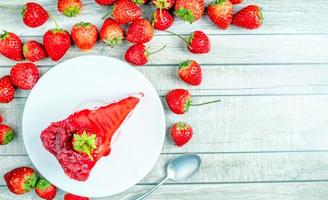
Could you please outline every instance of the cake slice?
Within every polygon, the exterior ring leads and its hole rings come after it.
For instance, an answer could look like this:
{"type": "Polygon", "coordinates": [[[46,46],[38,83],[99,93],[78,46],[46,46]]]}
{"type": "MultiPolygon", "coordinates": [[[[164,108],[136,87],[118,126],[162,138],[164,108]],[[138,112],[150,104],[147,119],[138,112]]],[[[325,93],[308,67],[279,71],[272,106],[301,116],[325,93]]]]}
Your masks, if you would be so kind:
{"type": "Polygon", "coordinates": [[[94,110],[87,109],[74,113],[61,121],[51,123],[41,134],[41,139],[44,147],[55,156],[62,167],[66,175],[73,179],[80,181],[84,181],[87,180],[93,167],[101,157],[109,155],[111,149],[110,145],[112,137],[124,121],[138,104],[140,99],[136,97],[131,96],[126,98],[94,110]]]}

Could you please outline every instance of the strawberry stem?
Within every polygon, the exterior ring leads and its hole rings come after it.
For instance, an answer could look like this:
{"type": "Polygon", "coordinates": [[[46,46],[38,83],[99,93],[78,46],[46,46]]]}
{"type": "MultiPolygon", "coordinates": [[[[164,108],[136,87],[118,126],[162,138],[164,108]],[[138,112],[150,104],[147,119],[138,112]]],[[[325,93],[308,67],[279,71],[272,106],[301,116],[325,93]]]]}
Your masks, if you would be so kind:
{"type": "Polygon", "coordinates": [[[60,29],[60,28],[55,17],[50,13],[49,14],[49,15],[51,19],[54,23],[56,27],[56,29],[60,29]]]}
{"type": "Polygon", "coordinates": [[[102,17],[103,20],[110,16],[112,13],[111,11],[106,14],[106,15],[102,17]]]}
{"type": "Polygon", "coordinates": [[[164,31],[167,32],[176,36],[183,40],[188,46],[189,44],[189,43],[186,39],[179,35],[173,32],[166,30],[164,31]]]}
{"type": "Polygon", "coordinates": [[[213,100],[215,101],[211,101],[197,104],[191,104],[191,106],[200,106],[214,103],[220,102],[222,100],[213,100]]]}
{"type": "Polygon", "coordinates": [[[167,47],[167,45],[164,45],[164,46],[160,48],[160,49],[153,52],[149,52],[148,55],[148,56],[159,52],[163,50],[163,49],[167,47]]]}

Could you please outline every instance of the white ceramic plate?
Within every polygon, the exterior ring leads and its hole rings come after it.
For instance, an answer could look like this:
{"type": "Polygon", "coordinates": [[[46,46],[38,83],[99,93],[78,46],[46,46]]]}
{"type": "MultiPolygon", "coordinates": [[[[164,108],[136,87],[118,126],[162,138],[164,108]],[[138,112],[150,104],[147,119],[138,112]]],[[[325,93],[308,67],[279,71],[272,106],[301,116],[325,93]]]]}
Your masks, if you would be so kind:
{"type": "Polygon", "coordinates": [[[165,119],[162,104],[155,90],[147,79],[137,70],[126,63],[113,58],[93,55],[74,58],[61,63],[54,67],[43,76],[34,87],[29,96],[26,103],[23,116],[23,138],[28,155],[39,172],[47,179],[59,188],[68,192],[83,196],[94,197],[108,196],[122,192],[139,182],[152,168],[156,162],[161,151],[165,135],[165,119]],[[50,123],[64,119],[74,112],[83,109],[110,103],[115,100],[120,99],[143,91],[144,96],[129,118],[120,129],[119,137],[113,138],[112,143],[112,150],[109,156],[101,158],[94,167],[87,181],[82,182],[71,179],[66,175],[54,156],[44,148],[40,139],[40,134],[50,123]]]}

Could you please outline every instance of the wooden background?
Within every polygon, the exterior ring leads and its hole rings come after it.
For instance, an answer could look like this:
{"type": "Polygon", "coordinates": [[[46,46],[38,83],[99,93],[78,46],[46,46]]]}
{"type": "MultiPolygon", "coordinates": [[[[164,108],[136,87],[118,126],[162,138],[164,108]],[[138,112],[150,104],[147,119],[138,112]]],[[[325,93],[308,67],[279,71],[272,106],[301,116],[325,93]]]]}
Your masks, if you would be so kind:
{"type": "MultiPolygon", "coordinates": [[[[187,36],[193,30],[199,29],[209,34],[212,44],[212,51],[206,55],[194,55],[189,53],[179,39],[160,31],[149,44],[154,50],[167,43],[167,48],[159,54],[152,56],[149,64],[138,68],[153,84],[161,97],[170,89],[177,87],[188,88],[192,93],[196,102],[222,98],[222,103],[192,109],[189,113],[183,116],[177,116],[168,111],[166,116],[168,126],[177,121],[184,120],[193,125],[195,134],[190,143],[182,148],[174,147],[168,136],[158,163],[142,182],[126,192],[107,199],[120,199],[129,200],[153,186],[164,174],[164,165],[170,159],[184,153],[196,153],[201,156],[203,164],[198,174],[184,182],[178,183],[168,182],[152,195],[149,199],[158,200],[181,199],[214,200],[218,199],[231,200],[264,200],[268,199],[287,200],[317,200],[328,199],[328,11],[328,4],[326,0],[245,0],[244,4],[236,6],[236,11],[247,4],[258,4],[263,8],[264,24],[260,29],[252,31],[232,27],[226,31],[217,30],[206,17],[191,25],[178,19],[170,30],[187,36]],[[196,59],[204,68],[204,83],[199,87],[191,87],[181,82],[176,76],[177,64],[186,59],[196,59]]],[[[8,145],[0,147],[0,175],[13,168],[24,165],[31,165],[24,148],[21,133],[21,122],[22,112],[28,92],[19,91],[11,104],[0,104],[0,112],[5,116],[5,122],[13,127],[17,132],[17,138],[8,145]]],[[[84,0],[84,9],[81,15],[73,19],[60,16],[56,9],[56,0],[38,0],[54,14],[62,27],[69,29],[75,22],[86,21],[94,22],[99,28],[102,22],[101,17],[110,9],[93,4],[93,0],[84,0]]],[[[42,41],[42,35],[48,28],[53,28],[53,24],[49,22],[40,28],[34,29],[27,28],[22,24],[20,14],[1,9],[0,14],[0,28],[17,33],[23,40],[34,39],[42,41]]],[[[84,53],[73,46],[61,61],[80,55],[91,54],[101,54],[122,59],[123,53],[130,44],[126,43],[120,47],[112,49],[99,44],[92,52],[84,53]]],[[[5,185],[4,180],[0,178],[0,200],[38,199],[33,192],[21,197],[10,194],[5,185]]],[[[0,56],[0,76],[8,74],[11,66],[16,63],[0,56]]],[[[47,59],[38,63],[42,74],[52,67],[55,63],[47,59]]],[[[26,0],[17,0],[5,1],[0,2],[14,6],[20,6],[26,0]]],[[[151,7],[145,7],[145,17],[149,17],[151,7]]],[[[56,198],[61,200],[64,193],[60,191],[56,198]]]]}

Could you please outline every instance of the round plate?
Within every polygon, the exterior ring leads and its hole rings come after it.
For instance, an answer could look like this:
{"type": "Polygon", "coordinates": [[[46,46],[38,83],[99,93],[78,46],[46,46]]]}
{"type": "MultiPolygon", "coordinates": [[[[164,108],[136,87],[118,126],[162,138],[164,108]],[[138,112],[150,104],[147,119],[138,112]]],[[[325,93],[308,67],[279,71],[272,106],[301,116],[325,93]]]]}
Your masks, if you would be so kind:
{"type": "Polygon", "coordinates": [[[124,191],[139,182],[152,168],[156,162],[162,149],[165,135],[165,119],[162,104],[155,90],[147,79],[137,70],[126,63],[113,58],[93,55],[74,58],[61,63],[49,70],[38,82],[30,93],[24,109],[23,120],[23,136],[26,149],[29,156],[35,166],[42,175],[59,188],[68,192],[82,196],[95,197],[109,196],[124,191]],[[63,170],[54,156],[43,147],[39,134],[52,122],[63,120],[71,114],[81,109],[100,106],[99,104],[108,104],[114,101],[141,92],[145,94],[129,118],[122,126],[112,141],[112,150],[109,156],[100,159],[92,170],[89,178],[83,182],[74,180],[65,175],[63,170]]]}

